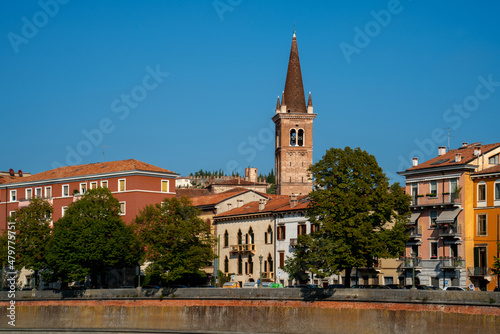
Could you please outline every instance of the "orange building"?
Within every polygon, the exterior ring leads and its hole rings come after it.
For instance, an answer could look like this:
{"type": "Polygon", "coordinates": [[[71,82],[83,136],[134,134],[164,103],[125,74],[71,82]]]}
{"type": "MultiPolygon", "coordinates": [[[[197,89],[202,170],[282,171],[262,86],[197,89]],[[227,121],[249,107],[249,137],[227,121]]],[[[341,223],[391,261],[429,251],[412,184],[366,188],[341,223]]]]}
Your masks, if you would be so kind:
{"type": "Polygon", "coordinates": [[[474,214],[473,261],[469,261],[468,274],[471,281],[477,288],[490,291],[499,286],[499,276],[493,274],[492,269],[494,260],[494,256],[499,256],[498,244],[500,237],[500,165],[498,165],[498,155],[491,158],[491,163],[497,165],[478,172],[471,175],[473,182],[474,200],[473,198],[474,214]]]}
{"type": "Polygon", "coordinates": [[[0,230],[6,229],[7,219],[16,210],[29,205],[30,199],[36,197],[44,198],[49,201],[54,210],[52,220],[56,221],[63,216],[66,209],[71,203],[75,201],[89,189],[100,187],[107,187],[120,202],[123,218],[126,223],[130,223],[145,205],[161,202],[164,198],[175,197],[175,180],[177,173],[136,160],[131,159],[126,160],[63,167],[28,176],[10,178],[0,185],[0,230]]]}

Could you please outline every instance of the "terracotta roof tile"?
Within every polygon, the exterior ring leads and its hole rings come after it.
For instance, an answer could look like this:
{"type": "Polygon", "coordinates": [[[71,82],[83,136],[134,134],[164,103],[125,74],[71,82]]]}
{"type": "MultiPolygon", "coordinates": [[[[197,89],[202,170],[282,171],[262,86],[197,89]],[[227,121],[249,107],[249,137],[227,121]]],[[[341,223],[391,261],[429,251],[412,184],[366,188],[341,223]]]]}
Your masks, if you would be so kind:
{"type": "Polygon", "coordinates": [[[248,203],[239,208],[234,209],[215,216],[215,218],[221,218],[223,217],[238,216],[261,213],[269,213],[274,211],[282,207],[289,205],[289,198],[288,197],[284,198],[274,199],[267,201],[267,202],[263,210],[259,210],[259,201],[256,201],[248,203]]]}
{"type": "Polygon", "coordinates": [[[496,165],[496,166],[491,167],[478,172],[473,173],[472,175],[473,175],[492,174],[493,173],[500,173],[500,165],[496,165]]]}
{"type": "MultiPolygon", "coordinates": [[[[221,193],[208,195],[197,197],[191,199],[194,206],[214,205],[223,201],[227,199],[253,190],[242,188],[235,188],[221,193]]],[[[261,195],[263,193],[258,193],[261,195]]]]}
{"type": "Polygon", "coordinates": [[[299,196],[297,205],[295,207],[291,207],[291,205],[289,204],[274,211],[277,212],[291,211],[300,210],[304,210],[308,208],[309,202],[308,195],[303,195],[305,196],[299,196]]]}
{"type": "Polygon", "coordinates": [[[179,198],[183,196],[189,197],[190,198],[202,196],[210,195],[210,193],[207,189],[191,188],[176,188],[176,197],[179,198]]]}
{"type": "Polygon", "coordinates": [[[260,182],[256,182],[248,181],[243,179],[233,178],[234,179],[216,181],[211,185],[218,185],[216,186],[223,185],[267,185],[267,183],[260,182]]]}
{"type": "Polygon", "coordinates": [[[62,167],[35,174],[30,176],[10,180],[5,183],[14,183],[38,181],[80,176],[85,176],[97,174],[116,172],[132,171],[134,170],[165,173],[175,174],[174,172],[152,165],[133,159],[129,159],[127,160],[113,161],[109,162],[88,164],[62,167]]]}
{"type": "Polygon", "coordinates": [[[307,113],[304,92],[297,44],[295,33],[294,32],[292,43],[286,79],[284,94],[282,103],[284,102],[291,113],[307,113]]]}
{"type": "Polygon", "coordinates": [[[469,163],[475,159],[474,153],[475,149],[480,149],[483,154],[492,150],[498,147],[500,147],[500,143],[482,145],[478,144],[470,144],[466,147],[463,147],[456,149],[451,150],[444,154],[419,164],[406,170],[407,171],[414,171],[429,168],[439,167],[454,166],[465,165],[469,163]],[[461,162],[455,162],[455,153],[461,153],[461,162]]]}

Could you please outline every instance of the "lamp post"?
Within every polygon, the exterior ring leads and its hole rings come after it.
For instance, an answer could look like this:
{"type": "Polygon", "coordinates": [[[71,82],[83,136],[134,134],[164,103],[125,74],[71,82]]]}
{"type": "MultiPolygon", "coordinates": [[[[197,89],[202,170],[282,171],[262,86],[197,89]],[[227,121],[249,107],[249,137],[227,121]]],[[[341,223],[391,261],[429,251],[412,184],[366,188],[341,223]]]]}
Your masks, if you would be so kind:
{"type": "Polygon", "coordinates": [[[414,252],[411,253],[412,267],[412,288],[410,289],[416,289],[415,284],[415,269],[416,253],[414,252]]]}
{"type": "Polygon", "coordinates": [[[261,254],[259,257],[260,266],[260,270],[259,283],[260,281],[259,286],[262,284],[262,265],[263,257],[261,254]]]}

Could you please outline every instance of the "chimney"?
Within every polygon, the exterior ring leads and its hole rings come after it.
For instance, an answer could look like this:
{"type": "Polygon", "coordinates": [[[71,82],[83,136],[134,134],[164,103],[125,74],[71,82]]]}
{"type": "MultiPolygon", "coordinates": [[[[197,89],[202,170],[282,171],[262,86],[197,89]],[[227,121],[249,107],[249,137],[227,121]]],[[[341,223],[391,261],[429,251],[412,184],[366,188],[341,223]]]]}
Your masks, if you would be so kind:
{"type": "Polygon", "coordinates": [[[455,162],[461,162],[461,153],[456,153],[455,156],[455,162]]]}
{"type": "Polygon", "coordinates": [[[463,142],[462,144],[462,148],[467,147],[468,146],[468,142],[463,142]]]}
{"type": "Polygon", "coordinates": [[[264,209],[267,203],[267,200],[265,199],[259,199],[259,211],[265,210],[264,209]]]}
{"type": "Polygon", "coordinates": [[[414,167],[418,165],[418,157],[414,157],[412,160],[413,166],[414,167]]]}
{"type": "Polygon", "coordinates": [[[475,148],[474,151],[474,156],[478,156],[481,155],[481,149],[477,148],[475,148]]]}
{"type": "Polygon", "coordinates": [[[297,206],[298,205],[298,201],[297,196],[296,194],[292,194],[291,196],[290,194],[290,207],[293,208],[297,206]]]}
{"type": "Polygon", "coordinates": [[[446,147],[442,146],[441,145],[438,149],[438,156],[441,156],[445,154],[446,152],[446,147]]]}

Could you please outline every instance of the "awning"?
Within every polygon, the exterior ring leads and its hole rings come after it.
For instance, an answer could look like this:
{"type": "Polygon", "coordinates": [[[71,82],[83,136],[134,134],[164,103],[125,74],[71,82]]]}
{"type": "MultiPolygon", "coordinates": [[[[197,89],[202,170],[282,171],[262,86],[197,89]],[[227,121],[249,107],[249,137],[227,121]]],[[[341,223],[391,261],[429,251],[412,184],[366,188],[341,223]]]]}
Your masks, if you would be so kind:
{"type": "Polygon", "coordinates": [[[453,210],[446,210],[442,211],[439,215],[436,220],[436,223],[453,223],[455,219],[459,213],[462,209],[461,208],[457,208],[453,210]]]}
{"type": "Polygon", "coordinates": [[[412,224],[416,224],[417,220],[421,214],[423,212],[415,212],[411,214],[410,223],[412,224]]]}
{"type": "Polygon", "coordinates": [[[406,242],[406,246],[411,246],[420,245],[423,243],[420,241],[408,241],[410,242],[406,242]]]}

